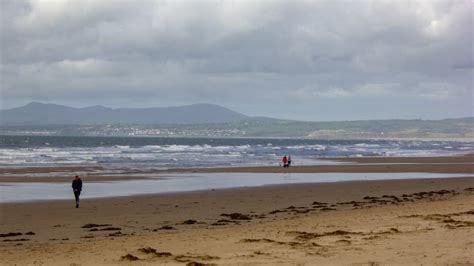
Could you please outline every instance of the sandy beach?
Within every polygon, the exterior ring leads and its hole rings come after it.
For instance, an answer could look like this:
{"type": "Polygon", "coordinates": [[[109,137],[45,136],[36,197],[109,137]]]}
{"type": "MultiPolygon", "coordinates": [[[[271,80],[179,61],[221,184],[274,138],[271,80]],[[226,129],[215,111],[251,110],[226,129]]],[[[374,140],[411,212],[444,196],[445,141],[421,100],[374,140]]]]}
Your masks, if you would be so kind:
{"type": "MultiPolygon", "coordinates": [[[[385,264],[470,265],[474,262],[474,207],[474,177],[463,177],[463,173],[473,173],[471,164],[464,162],[464,156],[445,163],[438,161],[443,170],[432,168],[433,173],[447,169],[459,174],[460,178],[365,181],[282,185],[211,190],[180,193],[83,200],[79,209],[75,209],[73,200],[0,204],[0,229],[1,263],[5,265],[78,265],[123,264],[152,265],[156,264],[179,265],[215,264],[220,265],[312,265],[316,264],[371,265],[385,264]]],[[[347,167],[364,167],[368,173],[372,167],[392,167],[388,171],[404,168],[412,172],[412,164],[397,164],[396,159],[390,165],[383,161],[374,165],[353,165],[347,167]]],[[[424,158],[420,170],[437,165],[424,158]]],[[[298,171],[296,167],[289,171],[298,171]]]]}

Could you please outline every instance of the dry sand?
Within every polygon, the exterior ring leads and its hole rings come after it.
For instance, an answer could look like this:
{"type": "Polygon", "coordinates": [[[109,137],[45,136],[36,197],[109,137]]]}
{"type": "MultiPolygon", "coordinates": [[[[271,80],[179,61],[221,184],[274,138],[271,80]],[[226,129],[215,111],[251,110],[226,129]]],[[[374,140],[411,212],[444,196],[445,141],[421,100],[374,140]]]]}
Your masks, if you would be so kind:
{"type": "MultiPolygon", "coordinates": [[[[74,209],[74,201],[61,201],[0,204],[0,265],[80,265],[121,264],[154,265],[158,264],[183,265],[194,262],[223,265],[335,265],[419,264],[430,265],[473,265],[474,258],[474,177],[459,178],[369,181],[311,184],[300,184],[204,191],[170,194],[83,200],[79,209],[74,209]]],[[[472,165],[455,160],[440,165],[459,173],[473,173],[472,168],[454,168],[448,165],[472,165]]],[[[381,167],[390,166],[389,171],[410,165],[388,165],[381,161],[381,167]]],[[[428,168],[435,165],[426,161],[416,165],[428,168]]],[[[372,165],[355,165],[370,170],[372,165]]]]}

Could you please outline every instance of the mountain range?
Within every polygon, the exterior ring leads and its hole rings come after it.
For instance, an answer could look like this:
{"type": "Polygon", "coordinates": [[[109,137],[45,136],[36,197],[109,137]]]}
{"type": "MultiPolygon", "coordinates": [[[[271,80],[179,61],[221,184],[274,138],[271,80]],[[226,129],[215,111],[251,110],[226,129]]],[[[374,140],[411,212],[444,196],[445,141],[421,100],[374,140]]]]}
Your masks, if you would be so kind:
{"type": "Polygon", "coordinates": [[[54,104],[45,104],[37,102],[32,102],[26,105],[16,108],[0,111],[0,125],[68,125],[72,124],[79,125],[110,124],[193,124],[214,123],[231,122],[240,121],[248,118],[247,116],[217,105],[207,104],[198,104],[175,107],[137,108],[120,108],[114,109],[105,107],[101,105],[82,108],[76,108],[54,104]]]}
{"type": "Polygon", "coordinates": [[[75,108],[59,105],[33,102],[24,106],[7,110],[0,110],[0,135],[62,135],[85,136],[142,136],[185,137],[280,137],[303,138],[336,139],[371,139],[375,138],[396,139],[416,138],[435,139],[474,139],[474,117],[470,117],[436,120],[422,120],[418,119],[404,120],[399,119],[325,122],[314,122],[286,120],[262,117],[251,117],[217,105],[207,104],[198,104],[176,107],[150,108],[120,108],[114,109],[101,106],[95,106],[83,108],[75,108]]]}

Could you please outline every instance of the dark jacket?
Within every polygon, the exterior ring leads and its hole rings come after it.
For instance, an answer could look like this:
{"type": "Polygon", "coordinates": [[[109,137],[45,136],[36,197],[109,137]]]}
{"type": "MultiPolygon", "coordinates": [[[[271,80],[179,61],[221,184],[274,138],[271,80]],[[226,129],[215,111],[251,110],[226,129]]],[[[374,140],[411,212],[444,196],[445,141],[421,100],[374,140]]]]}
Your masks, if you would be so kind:
{"type": "Polygon", "coordinates": [[[72,186],[73,190],[76,190],[81,191],[82,189],[82,180],[80,179],[74,179],[72,182],[72,186]]]}

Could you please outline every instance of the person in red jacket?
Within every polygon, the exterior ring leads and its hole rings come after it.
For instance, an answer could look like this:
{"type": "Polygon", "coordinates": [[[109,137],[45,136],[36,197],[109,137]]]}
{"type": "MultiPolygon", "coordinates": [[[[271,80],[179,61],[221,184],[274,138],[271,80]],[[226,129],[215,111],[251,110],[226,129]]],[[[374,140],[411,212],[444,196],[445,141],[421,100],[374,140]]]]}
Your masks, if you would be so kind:
{"type": "Polygon", "coordinates": [[[284,169],[285,168],[288,167],[288,159],[286,155],[285,154],[282,160],[283,164],[284,169]]]}

